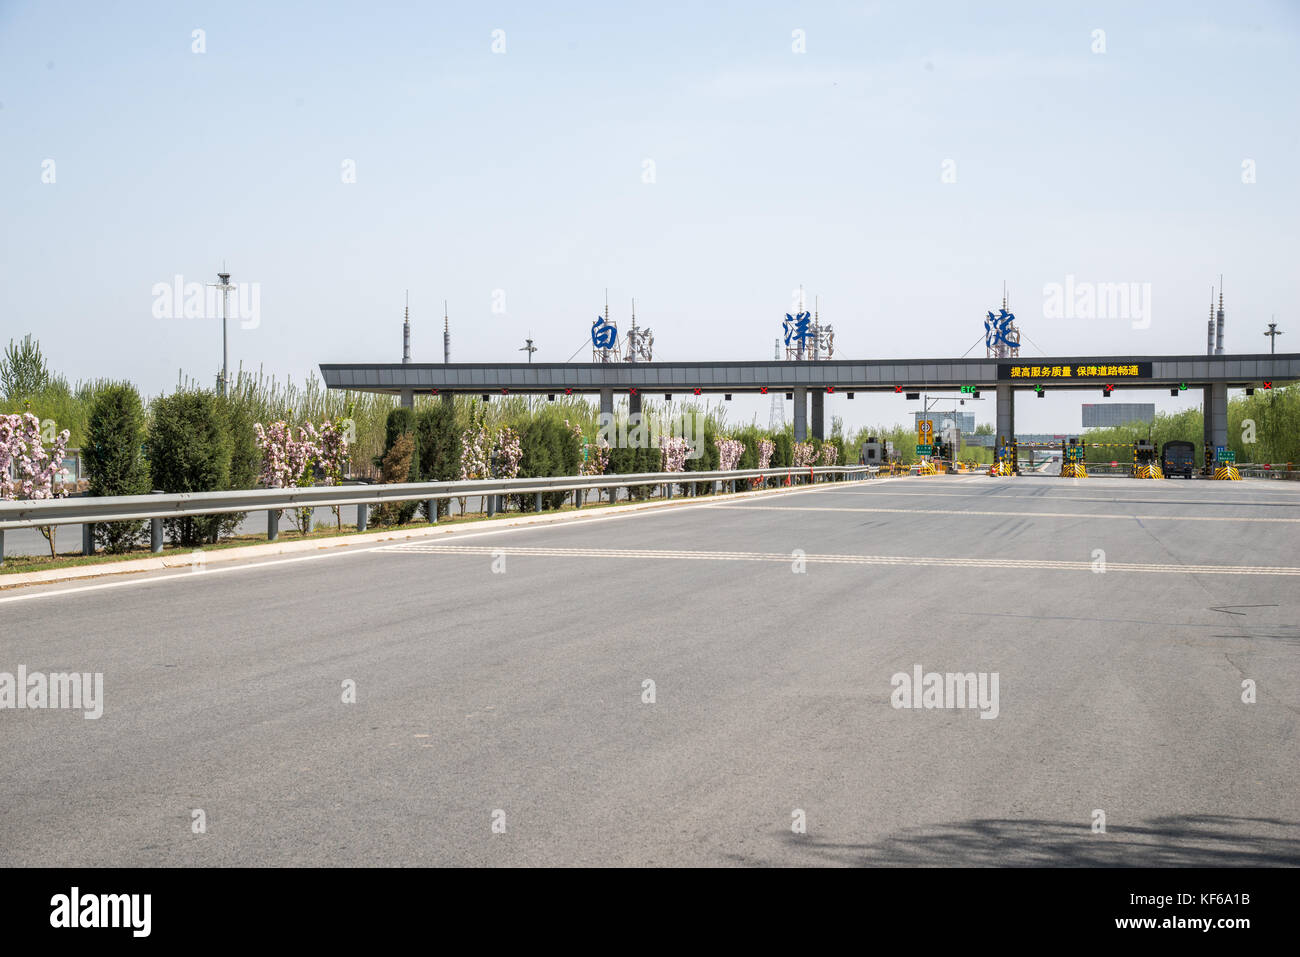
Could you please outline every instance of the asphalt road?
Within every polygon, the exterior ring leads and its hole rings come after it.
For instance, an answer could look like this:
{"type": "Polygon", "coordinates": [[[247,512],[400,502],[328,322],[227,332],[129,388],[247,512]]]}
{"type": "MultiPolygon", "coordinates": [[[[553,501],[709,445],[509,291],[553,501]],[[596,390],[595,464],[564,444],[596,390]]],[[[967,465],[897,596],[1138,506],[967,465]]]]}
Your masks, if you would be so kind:
{"type": "Polygon", "coordinates": [[[186,572],[0,592],[0,670],[103,672],[104,712],[97,721],[69,711],[0,710],[0,865],[495,865],[1300,864],[1300,775],[1296,736],[1300,697],[1300,488],[1283,483],[1193,483],[950,476],[888,480],[515,530],[465,529],[422,542],[186,572]],[[982,719],[978,708],[894,708],[893,675],[922,671],[998,674],[997,717],[982,719]],[[1242,703],[1244,680],[1256,682],[1257,702],[1242,703]],[[203,810],[207,833],[193,834],[194,810],[203,810]],[[356,703],[342,702],[344,681],[355,681],[356,703]],[[791,830],[801,810],[807,833],[791,830]]]}

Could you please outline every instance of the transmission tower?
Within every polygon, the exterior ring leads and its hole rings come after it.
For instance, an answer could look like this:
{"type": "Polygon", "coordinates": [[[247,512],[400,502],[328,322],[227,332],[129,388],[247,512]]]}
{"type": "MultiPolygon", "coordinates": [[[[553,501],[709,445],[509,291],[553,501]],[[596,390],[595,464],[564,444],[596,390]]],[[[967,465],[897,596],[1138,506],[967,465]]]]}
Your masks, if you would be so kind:
{"type": "MultiPolygon", "coordinates": [[[[775,433],[784,429],[785,419],[783,398],[780,392],[772,392],[769,421],[769,432],[775,433]]],[[[781,341],[779,337],[775,342],[774,360],[781,361],[781,341]]]]}

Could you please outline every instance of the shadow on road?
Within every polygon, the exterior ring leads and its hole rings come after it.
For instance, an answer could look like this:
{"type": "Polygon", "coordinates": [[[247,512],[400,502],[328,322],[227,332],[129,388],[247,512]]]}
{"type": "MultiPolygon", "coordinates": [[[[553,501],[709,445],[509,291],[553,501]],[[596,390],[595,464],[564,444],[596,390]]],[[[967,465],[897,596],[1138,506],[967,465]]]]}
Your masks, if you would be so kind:
{"type": "Polygon", "coordinates": [[[1106,834],[1093,834],[1087,823],[1040,820],[981,819],[908,831],[872,844],[849,844],[820,840],[814,835],[783,834],[787,848],[805,858],[801,863],[858,866],[927,866],[1170,867],[1300,866],[1300,824],[1271,818],[1247,818],[1213,815],[1155,817],[1142,826],[1109,826],[1106,834]]]}

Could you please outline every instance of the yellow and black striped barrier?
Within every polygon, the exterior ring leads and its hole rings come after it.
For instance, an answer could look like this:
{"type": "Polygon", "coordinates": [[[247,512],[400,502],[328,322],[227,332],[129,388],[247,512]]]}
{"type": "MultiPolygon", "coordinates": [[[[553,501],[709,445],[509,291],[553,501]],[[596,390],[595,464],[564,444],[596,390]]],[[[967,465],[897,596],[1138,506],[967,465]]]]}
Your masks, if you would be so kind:
{"type": "Polygon", "coordinates": [[[1159,465],[1151,463],[1147,463],[1134,466],[1134,477],[1140,479],[1163,479],[1164,477],[1161,469],[1159,465]]]}
{"type": "Polygon", "coordinates": [[[1222,463],[1217,467],[1213,477],[1217,480],[1241,481],[1241,477],[1235,465],[1228,463],[1222,463]]]}
{"type": "Polygon", "coordinates": [[[1082,461],[1063,461],[1061,468],[1060,476],[1064,478],[1088,478],[1085,463],[1082,461]]]}

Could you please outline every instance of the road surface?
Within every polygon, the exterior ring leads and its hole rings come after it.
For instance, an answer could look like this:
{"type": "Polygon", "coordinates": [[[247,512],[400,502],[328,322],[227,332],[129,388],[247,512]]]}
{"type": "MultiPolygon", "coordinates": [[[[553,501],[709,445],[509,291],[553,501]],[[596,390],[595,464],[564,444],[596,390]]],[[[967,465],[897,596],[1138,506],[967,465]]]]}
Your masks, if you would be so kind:
{"type": "Polygon", "coordinates": [[[0,670],[103,672],[104,715],[92,721],[73,711],[0,710],[0,865],[81,865],[1259,865],[1300,863],[1300,763],[1296,762],[1300,675],[1300,488],[1280,483],[1191,483],[943,476],[881,480],[510,530],[464,528],[400,546],[358,547],[272,561],[0,592],[0,670]],[[998,675],[997,708],[896,708],[897,680],[922,672],[998,675]],[[1245,681],[1255,682],[1256,703],[1242,702],[1245,681]]]}

